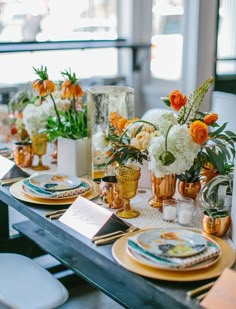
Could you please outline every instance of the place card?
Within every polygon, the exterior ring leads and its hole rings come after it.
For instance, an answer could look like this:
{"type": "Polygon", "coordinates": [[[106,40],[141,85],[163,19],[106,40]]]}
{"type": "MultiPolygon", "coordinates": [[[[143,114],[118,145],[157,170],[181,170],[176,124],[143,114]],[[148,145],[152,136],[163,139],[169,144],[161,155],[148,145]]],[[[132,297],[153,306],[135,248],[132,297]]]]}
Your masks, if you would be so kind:
{"type": "Polygon", "coordinates": [[[14,161],[8,159],[1,155],[0,156],[0,180],[7,179],[15,178],[16,177],[28,177],[29,175],[16,165],[14,161]]]}
{"type": "Polygon", "coordinates": [[[214,285],[207,294],[206,296],[200,304],[205,308],[210,309],[220,308],[235,309],[236,307],[236,295],[235,291],[236,281],[236,273],[233,269],[226,268],[221,275],[217,280],[214,285]]]}
{"type": "Polygon", "coordinates": [[[109,210],[99,206],[95,203],[80,196],[79,196],[68,209],[60,218],[59,221],[61,222],[90,239],[95,236],[101,235],[112,232],[120,230],[125,231],[130,226],[125,222],[123,221],[114,214],[109,210]]]}

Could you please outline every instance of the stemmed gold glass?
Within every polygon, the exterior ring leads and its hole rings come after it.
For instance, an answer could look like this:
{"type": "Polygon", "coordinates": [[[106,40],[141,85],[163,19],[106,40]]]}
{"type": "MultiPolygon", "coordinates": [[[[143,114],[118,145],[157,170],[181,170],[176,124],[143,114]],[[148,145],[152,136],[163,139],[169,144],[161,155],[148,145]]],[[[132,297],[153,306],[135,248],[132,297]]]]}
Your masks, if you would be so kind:
{"type": "Polygon", "coordinates": [[[123,166],[118,166],[115,170],[115,172],[117,180],[117,184],[119,192],[119,196],[124,200],[124,204],[122,209],[118,210],[116,213],[118,217],[125,218],[127,219],[136,217],[140,215],[139,211],[132,209],[131,208],[130,203],[130,199],[136,196],[138,185],[139,179],[141,174],[140,169],[138,166],[131,164],[123,166]]]}
{"type": "Polygon", "coordinates": [[[42,160],[42,156],[46,154],[47,148],[47,138],[46,134],[36,134],[31,137],[33,148],[33,153],[38,156],[38,165],[34,166],[32,166],[32,169],[39,171],[43,170],[47,170],[50,168],[47,166],[43,165],[42,160]]]}

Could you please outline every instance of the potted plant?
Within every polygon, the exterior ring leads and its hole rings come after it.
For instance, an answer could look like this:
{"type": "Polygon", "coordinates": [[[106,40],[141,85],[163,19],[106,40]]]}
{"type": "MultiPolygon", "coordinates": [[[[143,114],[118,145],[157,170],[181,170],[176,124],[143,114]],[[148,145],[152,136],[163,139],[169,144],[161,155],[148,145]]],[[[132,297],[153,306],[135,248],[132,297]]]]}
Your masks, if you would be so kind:
{"type": "Polygon", "coordinates": [[[57,163],[59,172],[76,176],[80,176],[88,174],[88,161],[87,116],[87,109],[81,100],[80,100],[84,93],[78,81],[76,74],[66,70],[61,73],[65,80],[57,85],[49,79],[46,66],[39,69],[34,69],[39,78],[32,82],[32,86],[37,92],[42,101],[42,105],[51,104],[53,107],[54,113],[49,113],[47,121],[47,127],[44,131],[47,135],[48,141],[53,141],[57,140],[58,154],[57,163]],[[63,103],[63,108],[60,107],[62,101],[63,103]]]}
{"type": "Polygon", "coordinates": [[[230,210],[232,202],[233,177],[231,173],[224,175],[219,175],[215,177],[207,183],[204,184],[199,194],[199,200],[204,209],[203,217],[202,222],[203,229],[206,233],[213,234],[220,237],[224,235],[227,231],[230,225],[230,210]]]}

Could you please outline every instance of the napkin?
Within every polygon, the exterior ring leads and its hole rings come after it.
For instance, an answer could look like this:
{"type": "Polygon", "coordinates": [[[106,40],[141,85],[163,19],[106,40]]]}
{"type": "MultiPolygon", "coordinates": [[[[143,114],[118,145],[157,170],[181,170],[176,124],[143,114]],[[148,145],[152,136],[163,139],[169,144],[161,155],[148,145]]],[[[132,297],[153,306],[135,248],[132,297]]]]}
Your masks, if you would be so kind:
{"type": "Polygon", "coordinates": [[[183,257],[179,258],[175,257],[170,257],[158,255],[156,255],[143,248],[138,245],[137,239],[138,235],[134,235],[134,236],[128,238],[127,243],[128,248],[130,248],[134,251],[155,263],[160,264],[158,265],[168,266],[172,268],[186,268],[197,264],[210,259],[219,255],[221,251],[217,244],[214,243],[207,239],[207,245],[206,249],[202,252],[193,256],[187,257],[183,257]]]}
{"type": "Polygon", "coordinates": [[[89,190],[90,188],[89,184],[83,181],[81,183],[77,188],[66,190],[65,191],[51,192],[38,187],[38,186],[33,185],[29,180],[29,178],[28,178],[23,181],[23,182],[25,186],[40,197],[50,198],[53,197],[55,198],[68,197],[76,195],[82,194],[89,190]]]}

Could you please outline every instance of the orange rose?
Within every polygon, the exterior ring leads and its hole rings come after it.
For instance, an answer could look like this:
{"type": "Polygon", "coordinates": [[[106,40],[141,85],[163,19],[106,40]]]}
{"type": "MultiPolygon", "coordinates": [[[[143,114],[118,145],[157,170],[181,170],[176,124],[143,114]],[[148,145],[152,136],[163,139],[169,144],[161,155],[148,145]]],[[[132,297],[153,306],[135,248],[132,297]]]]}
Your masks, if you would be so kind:
{"type": "Polygon", "coordinates": [[[208,126],[203,122],[199,120],[195,121],[190,125],[190,134],[192,138],[197,144],[201,144],[205,143],[208,137],[208,126]]]}
{"type": "Polygon", "coordinates": [[[169,99],[171,107],[176,111],[179,111],[181,107],[182,107],[186,104],[187,100],[187,97],[182,95],[182,94],[179,90],[175,90],[169,95],[169,99]]]}
{"type": "Polygon", "coordinates": [[[121,132],[122,132],[128,120],[127,119],[122,117],[123,118],[118,119],[117,124],[117,129],[121,132]]]}
{"type": "Polygon", "coordinates": [[[208,125],[209,125],[217,121],[218,119],[218,114],[216,113],[211,113],[213,114],[209,114],[204,117],[204,123],[208,125]]]}

